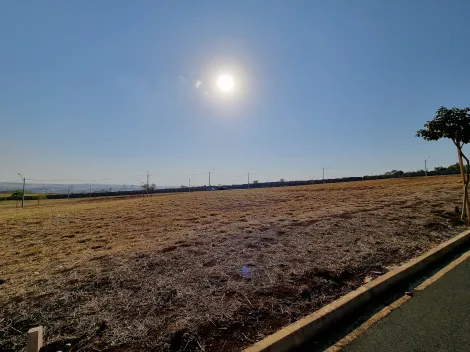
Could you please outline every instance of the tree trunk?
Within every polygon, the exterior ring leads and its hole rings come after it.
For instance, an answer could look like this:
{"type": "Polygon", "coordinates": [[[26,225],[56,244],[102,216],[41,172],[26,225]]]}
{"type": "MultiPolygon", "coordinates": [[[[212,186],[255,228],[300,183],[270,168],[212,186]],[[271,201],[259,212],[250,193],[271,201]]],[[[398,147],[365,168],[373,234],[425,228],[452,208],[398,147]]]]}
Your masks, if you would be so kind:
{"type": "Polygon", "coordinates": [[[470,180],[470,170],[469,161],[468,159],[462,151],[461,154],[464,159],[465,159],[466,163],[466,182],[464,186],[464,198],[466,201],[467,219],[467,223],[470,223],[470,207],[468,203],[469,199],[468,198],[468,187],[470,180]]]}
{"type": "Polygon", "coordinates": [[[465,158],[467,161],[467,176],[466,173],[465,168],[463,162],[462,156],[463,154],[460,147],[458,146],[457,145],[458,154],[460,169],[462,177],[464,189],[464,192],[463,201],[461,219],[464,220],[465,218],[465,213],[467,216],[467,224],[470,220],[470,203],[468,197],[468,184],[469,180],[468,173],[470,170],[468,170],[468,160],[469,159],[465,158]]]}
{"type": "Polygon", "coordinates": [[[466,170],[466,182],[464,192],[464,196],[466,201],[467,219],[467,223],[470,223],[470,208],[468,196],[468,187],[470,180],[470,171],[469,160],[465,157],[467,167],[466,170]]]}

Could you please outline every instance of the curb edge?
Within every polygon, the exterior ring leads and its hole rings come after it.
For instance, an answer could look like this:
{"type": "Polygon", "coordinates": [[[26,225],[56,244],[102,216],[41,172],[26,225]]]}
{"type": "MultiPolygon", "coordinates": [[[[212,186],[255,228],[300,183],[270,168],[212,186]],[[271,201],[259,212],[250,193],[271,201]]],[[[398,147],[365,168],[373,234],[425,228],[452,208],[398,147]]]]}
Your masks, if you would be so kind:
{"type": "Polygon", "coordinates": [[[345,295],[318,310],[283,328],[243,350],[245,352],[282,352],[290,350],[301,345],[329,327],[333,326],[335,322],[350,314],[374,298],[380,295],[390,288],[399,284],[426,268],[437,261],[445,255],[470,240],[470,230],[467,230],[421,255],[379,277],[372,281],[345,295]]]}

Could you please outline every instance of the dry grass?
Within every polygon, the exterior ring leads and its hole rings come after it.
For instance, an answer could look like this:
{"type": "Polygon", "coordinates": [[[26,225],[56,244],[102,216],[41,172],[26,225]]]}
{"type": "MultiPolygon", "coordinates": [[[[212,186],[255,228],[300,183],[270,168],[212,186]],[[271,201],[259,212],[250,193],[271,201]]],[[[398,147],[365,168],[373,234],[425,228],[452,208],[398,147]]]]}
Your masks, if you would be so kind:
{"type": "Polygon", "coordinates": [[[365,276],[376,276],[462,231],[453,207],[459,205],[461,189],[458,176],[446,176],[241,191],[225,191],[153,196],[149,198],[93,199],[63,201],[30,208],[0,210],[0,239],[2,246],[0,265],[0,350],[21,350],[25,344],[25,332],[32,326],[45,325],[47,343],[57,349],[69,341],[78,350],[128,351],[135,350],[178,351],[183,350],[234,351],[313,311],[362,284],[365,276]]]}

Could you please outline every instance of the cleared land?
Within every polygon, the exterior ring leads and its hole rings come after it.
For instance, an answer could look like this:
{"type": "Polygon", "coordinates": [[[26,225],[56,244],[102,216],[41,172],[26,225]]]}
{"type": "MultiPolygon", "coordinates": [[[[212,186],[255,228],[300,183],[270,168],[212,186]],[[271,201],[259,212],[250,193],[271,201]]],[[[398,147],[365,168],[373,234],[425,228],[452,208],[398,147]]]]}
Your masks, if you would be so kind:
{"type": "Polygon", "coordinates": [[[48,202],[38,207],[0,210],[0,237],[2,251],[0,266],[0,350],[21,350],[25,344],[25,333],[31,326],[46,326],[46,342],[60,344],[71,342],[80,350],[132,351],[136,350],[175,351],[236,351],[313,311],[362,284],[366,276],[375,277],[462,231],[454,206],[460,205],[461,189],[458,176],[446,176],[237,191],[222,191],[153,196],[149,198],[93,199],[48,202]]]}

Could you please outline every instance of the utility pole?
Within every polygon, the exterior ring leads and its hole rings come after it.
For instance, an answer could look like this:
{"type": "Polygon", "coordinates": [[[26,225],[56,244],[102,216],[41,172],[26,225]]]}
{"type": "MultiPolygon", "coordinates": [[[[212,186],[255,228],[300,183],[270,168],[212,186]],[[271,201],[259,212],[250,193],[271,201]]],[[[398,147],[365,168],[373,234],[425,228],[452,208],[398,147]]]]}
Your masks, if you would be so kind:
{"type": "Polygon", "coordinates": [[[250,174],[249,173],[247,174],[248,178],[248,190],[249,188],[250,183],[249,178],[250,174]]]}
{"type": "Polygon", "coordinates": [[[141,182],[142,184],[142,197],[144,197],[144,188],[143,181],[141,182]]]}
{"type": "Polygon", "coordinates": [[[211,171],[215,171],[214,170],[213,168],[210,172],[209,170],[209,190],[211,190],[211,171]]]}
{"type": "Polygon", "coordinates": [[[188,178],[189,182],[189,192],[191,192],[191,178],[190,177],[188,178]]]}
{"type": "Polygon", "coordinates": [[[25,190],[25,179],[23,176],[23,185],[22,200],[22,208],[24,208],[24,204],[25,190]]]}
{"type": "Polygon", "coordinates": [[[322,176],[323,183],[325,183],[325,179],[324,174],[325,169],[323,166],[323,178],[322,176]]]}
{"type": "Polygon", "coordinates": [[[147,198],[149,195],[149,171],[147,171],[147,188],[146,186],[147,190],[147,198]]]}
{"type": "Polygon", "coordinates": [[[25,185],[25,179],[19,172],[18,175],[22,178],[23,182],[23,186],[22,199],[22,203],[21,207],[24,208],[24,201],[25,185]]]}
{"type": "Polygon", "coordinates": [[[90,185],[90,189],[89,196],[91,199],[91,194],[92,188],[90,185]]]}
{"type": "Polygon", "coordinates": [[[431,158],[429,157],[424,160],[425,164],[425,176],[427,176],[427,160],[431,158]]]}

